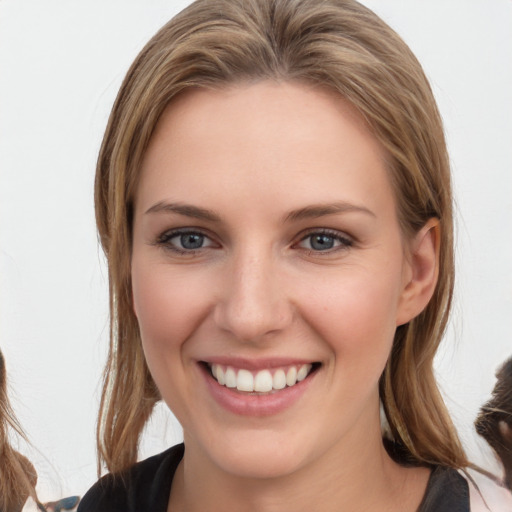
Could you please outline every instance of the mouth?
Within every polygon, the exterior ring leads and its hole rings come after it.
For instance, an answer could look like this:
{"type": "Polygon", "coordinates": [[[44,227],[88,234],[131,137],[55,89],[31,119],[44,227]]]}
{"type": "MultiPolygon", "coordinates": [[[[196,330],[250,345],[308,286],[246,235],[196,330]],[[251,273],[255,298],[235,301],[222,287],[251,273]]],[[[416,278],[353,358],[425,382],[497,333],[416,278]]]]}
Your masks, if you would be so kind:
{"type": "Polygon", "coordinates": [[[301,382],[307,379],[320,368],[321,363],[315,362],[300,364],[287,365],[273,368],[266,368],[259,370],[252,370],[214,363],[202,362],[211,376],[219,385],[244,394],[260,395],[271,394],[281,391],[287,388],[292,388],[301,382]]]}

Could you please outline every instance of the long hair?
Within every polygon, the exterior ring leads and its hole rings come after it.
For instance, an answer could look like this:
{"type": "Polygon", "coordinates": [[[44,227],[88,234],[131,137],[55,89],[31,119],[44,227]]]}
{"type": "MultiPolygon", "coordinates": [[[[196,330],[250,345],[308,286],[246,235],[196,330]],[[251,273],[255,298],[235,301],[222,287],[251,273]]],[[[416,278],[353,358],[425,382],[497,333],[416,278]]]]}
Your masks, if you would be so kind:
{"type": "Polygon", "coordinates": [[[437,387],[433,371],[433,360],[447,323],[454,281],[452,204],[450,171],[441,119],[431,89],[419,63],[402,39],[372,11],[352,0],[198,0],[166,24],[146,45],[128,71],[112,110],[98,159],[95,188],[96,216],[100,239],[108,261],[111,321],[109,354],[105,372],[97,435],[99,461],[115,472],[136,462],[140,434],[159,396],[144,359],[138,326],[133,310],[130,269],[133,203],[143,156],[161,113],[177,94],[189,88],[221,88],[229,84],[265,80],[301,82],[331,88],[356,107],[386,151],[389,176],[394,190],[401,229],[406,237],[412,236],[433,216],[441,221],[441,236],[439,279],[432,299],[420,315],[397,329],[391,355],[380,381],[380,396],[394,440],[411,463],[436,464],[457,468],[465,467],[468,462],[437,387]]]}
{"type": "Polygon", "coordinates": [[[10,442],[9,435],[10,431],[14,432],[20,437],[26,440],[25,435],[13,412],[7,393],[7,383],[5,361],[2,353],[0,350],[0,512],[20,512],[25,502],[30,495],[37,504],[37,499],[34,487],[37,479],[37,475],[32,465],[26,457],[15,451],[10,442]]]}

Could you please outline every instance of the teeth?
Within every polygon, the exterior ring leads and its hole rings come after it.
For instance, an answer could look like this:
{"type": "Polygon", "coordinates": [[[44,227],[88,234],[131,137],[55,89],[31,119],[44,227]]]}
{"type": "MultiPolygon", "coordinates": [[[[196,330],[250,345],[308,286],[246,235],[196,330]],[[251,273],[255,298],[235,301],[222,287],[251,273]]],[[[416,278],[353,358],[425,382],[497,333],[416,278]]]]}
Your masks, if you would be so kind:
{"type": "MultiPolygon", "coordinates": [[[[256,375],[254,379],[254,391],[261,392],[268,392],[272,390],[273,386],[273,379],[271,373],[267,370],[262,370],[264,371],[259,371],[256,375]]],[[[240,376],[240,371],[239,374],[240,376]]]]}
{"type": "Polygon", "coordinates": [[[299,382],[305,379],[307,376],[312,367],[311,363],[306,365],[302,365],[298,371],[297,374],[297,381],[299,381],[299,382]]]}
{"type": "Polygon", "coordinates": [[[296,367],[291,367],[288,371],[286,375],[286,384],[289,386],[293,386],[297,381],[296,379],[297,375],[297,371],[296,367]]]}
{"type": "Polygon", "coordinates": [[[219,365],[214,364],[213,366],[212,364],[212,374],[221,385],[225,385],[225,377],[224,373],[222,369],[219,365]]]}
{"type": "Polygon", "coordinates": [[[225,385],[229,388],[233,388],[237,387],[237,379],[236,374],[233,368],[229,367],[228,367],[225,373],[225,385]]]}
{"type": "Polygon", "coordinates": [[[275,373],[273,377],[272,387],[277,390],[284,389],[286,386],[286,376],[284,370],[280,369],[275,372],[275,373]]]}
{"type": "Polygon", "coordinates": [[[258,371],[254,374],[246,369],[241,369],[237,371],[232,367],[227,367],[225,371],[221,365],[213,364],[211,367],[211,373],[220,385],[224,385],[229,388],[235,388],[240,391],[247,392],[256,392],[265,393],[274,390],[283,390],[286,386],[290,387],[305,379],[312,369],[312,364],[304,364],[299,367],[293,366],[289,367],[286,372],[281,368],[277,369],[273,374],[267,369],[258,371]]]}
{"type": "Polygon", "coordinates": [[[236,386],[239,391],[243,391],[250,392],[254,391],[254,379],[252,373],[247,370],[242,369],[238,371],[237,382],[237,386],[236,386]]]}

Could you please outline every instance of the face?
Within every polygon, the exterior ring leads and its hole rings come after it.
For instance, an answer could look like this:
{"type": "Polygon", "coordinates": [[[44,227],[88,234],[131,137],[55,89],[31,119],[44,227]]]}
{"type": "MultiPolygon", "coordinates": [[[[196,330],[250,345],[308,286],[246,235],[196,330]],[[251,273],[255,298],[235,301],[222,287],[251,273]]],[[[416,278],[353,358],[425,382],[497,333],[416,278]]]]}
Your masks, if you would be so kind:
{"type": "Polygon", "coordinates": [[[234,474],[260,477],[290,474],[331,455],[359,449],[368,439],[369,432],[379,432],[378,382],[390,351],[396,326],[407,321],[403,293],[411,275],[381,148],[355,110],[336,94],[299,84],[262,82],[223,89],[188,91],[169,106],[160,121],[145,156],[136,198],[132,263],[133,301],[147,362],[161,395],[183,426],[187,451],[212,467],[234,474]]]}

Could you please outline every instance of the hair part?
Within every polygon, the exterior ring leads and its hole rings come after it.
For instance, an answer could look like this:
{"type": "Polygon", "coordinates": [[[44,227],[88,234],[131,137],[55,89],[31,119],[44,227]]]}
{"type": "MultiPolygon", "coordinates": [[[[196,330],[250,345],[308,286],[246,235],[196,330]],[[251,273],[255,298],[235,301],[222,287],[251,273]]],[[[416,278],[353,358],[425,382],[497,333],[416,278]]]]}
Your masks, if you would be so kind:
{"type": "Polygon", "coordinates": [[[198,0],[177,15],[152,38],[129,69],[113,108],[98,159],[95,189],[96,216],[100,239],[108,261],[111,321],[110,345],[97,431],[99,465],[104,462],[110,471],[117,472],[136,462],[140,434],[159,396],[144,359],[137,320],[133,311],[130,267],[133,208],[142,159],[163,110],[182,91],[193,88],[217,88],[239,83],[266,80],[302,82],[332,89],[356,107],[386,151],[390,178],[395,192],[399,222],[405,236],[411,237],[433,216],[441,222],[441,240],[438,284],[431,301],[419,316],[397,329],[392,352],[380,382],[380,395],[392,434],[411,462],[418,464],[439,464],[456,468],[467,467],[468,462],[436,384],[433,369],[433,360],[448,321],[454,281],[452,204],[450,171],[441,119],[431,89],[419,63],[402,39],[373,12],[352,0],[198,0]]]}

